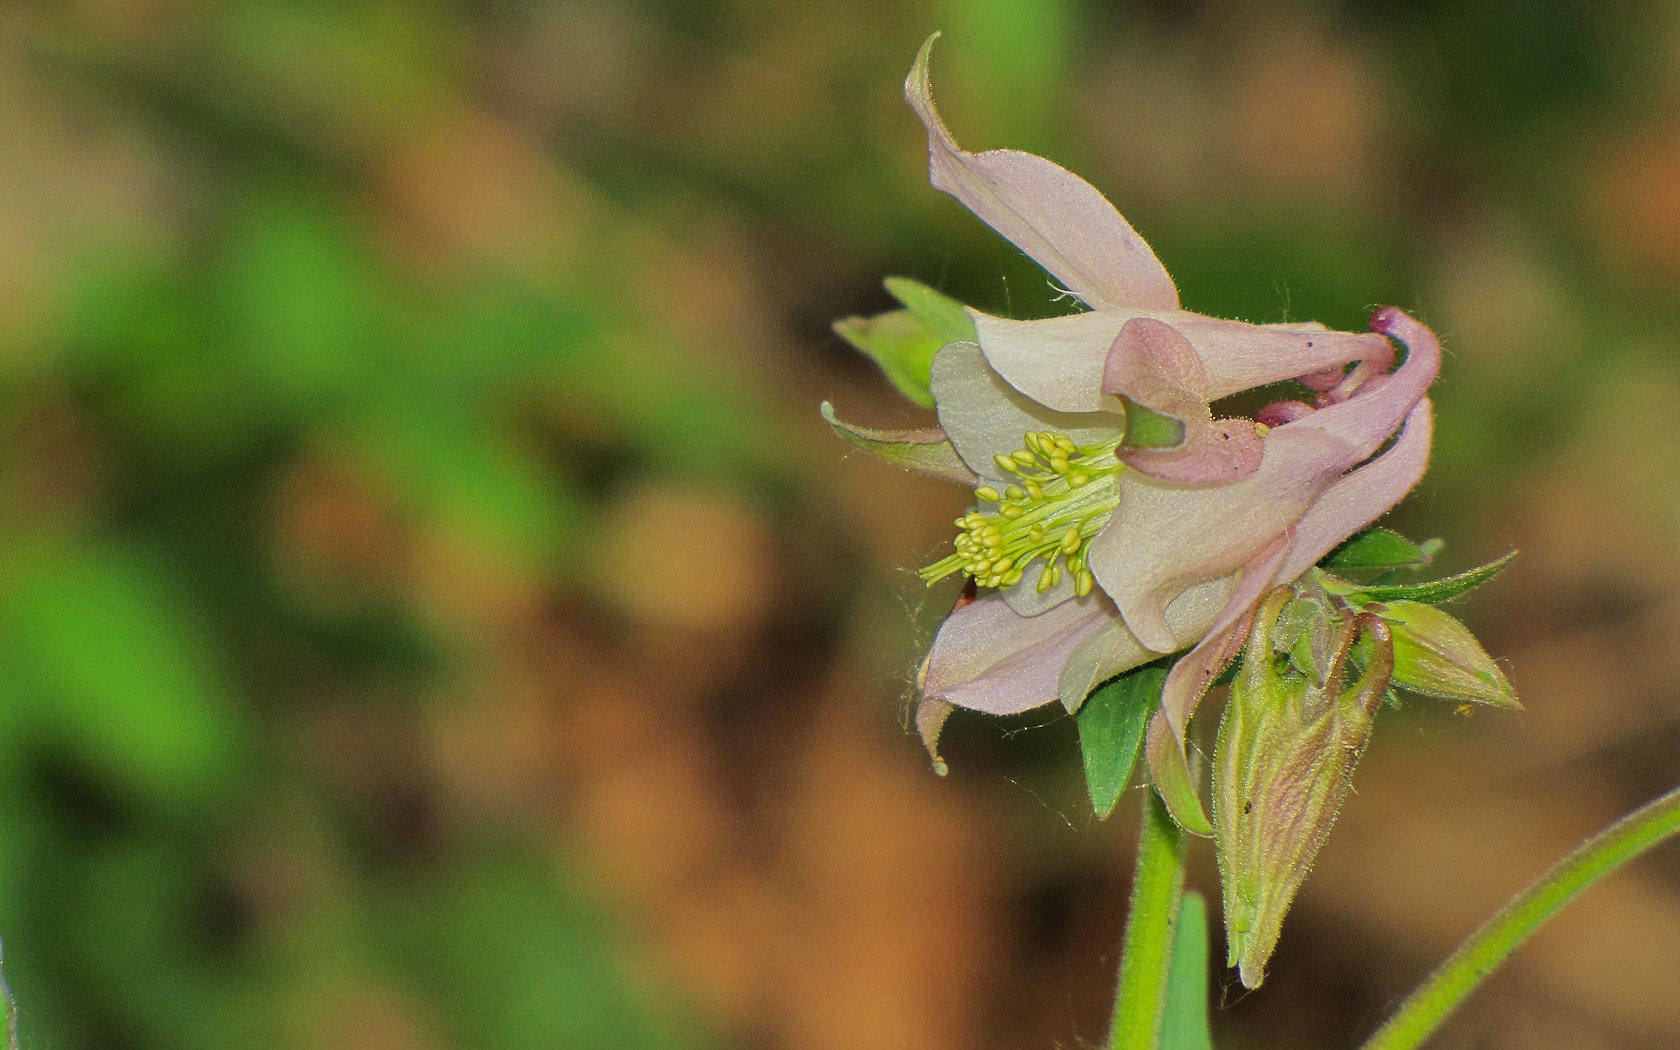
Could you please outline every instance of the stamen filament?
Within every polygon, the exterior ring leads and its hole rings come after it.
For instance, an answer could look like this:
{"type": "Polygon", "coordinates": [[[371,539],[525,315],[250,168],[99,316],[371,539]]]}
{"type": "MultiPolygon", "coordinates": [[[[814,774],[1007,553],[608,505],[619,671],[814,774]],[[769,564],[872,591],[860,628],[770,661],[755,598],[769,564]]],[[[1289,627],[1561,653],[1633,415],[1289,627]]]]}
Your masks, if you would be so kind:
{"type": "Polygon", "coordinates": [[[1077,594],[1084,597],[1096,584],[1086,565],[1089,540],[1107,524],[1119,502],[1118,474],[1125,468],[1113,455],[1117,442],[1081,447],[1066,436],[1048,432],[1026,432],[1021,449],[993,457],[999,470],[1020,479],[1000,493],[990,485],[975,489],[976,500],[998,504],[992,513],[974,509],[954,521],[960,531],[954,543],[954,553],[919,571],[929,584],[959,571],[987,587],[1008,587],[1020,581],[1031,562],[1043,560],[1036,584],[1040,593],[1059,585],[1064,573],[1058,562],[1064,562],[1077,594]]]}

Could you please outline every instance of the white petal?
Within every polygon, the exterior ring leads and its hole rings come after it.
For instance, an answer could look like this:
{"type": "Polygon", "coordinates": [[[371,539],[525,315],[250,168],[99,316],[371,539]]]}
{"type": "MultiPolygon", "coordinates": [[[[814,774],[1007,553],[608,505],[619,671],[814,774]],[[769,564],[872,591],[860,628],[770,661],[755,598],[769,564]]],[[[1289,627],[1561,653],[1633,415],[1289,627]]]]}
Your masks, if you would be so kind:
{"type": "Polygon", "coordinates": [[[937,33],[925,42],[905,83],[906,97],[928,131],[931,185],[954,196],[980,218],[1040,264],[1066,289],[1093,307],[1132,306],[1160,309],[1176,308],[1179,299],[1172,280],[1147,244],[1105,198],[1086,181],[1048,160],[1029,153],[1003,149],[974,154],[959,149],[937,113],[931,97],[929,58],[937,33]]]}
{"type": "Polygon", "coordinates": [[[939,421],[963,462],[978,475],[1001,488],[1009,482],[993,462],[993,457],[1023,448],[1024,432],[1048,430],[1066,435],[1077,444],[1085,445],[1117,440],[1123,418],[1110,412],[1065,413],[1048,410],[1010,386],[989,366],[975,343],[951,343],[940,349],[932,364],[931,385],[939,421]]]}

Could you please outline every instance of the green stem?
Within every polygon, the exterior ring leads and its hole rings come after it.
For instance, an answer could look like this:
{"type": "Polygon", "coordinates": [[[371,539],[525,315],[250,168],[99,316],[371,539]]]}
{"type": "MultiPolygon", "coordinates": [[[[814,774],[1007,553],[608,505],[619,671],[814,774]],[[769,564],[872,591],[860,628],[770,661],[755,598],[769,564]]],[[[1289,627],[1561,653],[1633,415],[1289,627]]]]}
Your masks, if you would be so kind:
{"type": "Polygon", "coordinates": [[[1141,837],[1124,940],[1113,1020],[1110,1032],[1109,1050],[1156,1050],[1167,986],[1174,924],[1182,889],[1185,836],[1176,826],[1153,789],[1146,789],[1141,837]]]}
{"type": "Polygon", "coordinates": [[[1618,821],[1584,844],[1506,906],[1466,940],[1401,1006],[1395,1015],[1364,1044],[1362,1050],[1405,1050],[1419,1046],[1472,991],[1533,932],[1585,888],[1667,837],[1680,833],[1680,791],[1679,787],[1618,821]]]}

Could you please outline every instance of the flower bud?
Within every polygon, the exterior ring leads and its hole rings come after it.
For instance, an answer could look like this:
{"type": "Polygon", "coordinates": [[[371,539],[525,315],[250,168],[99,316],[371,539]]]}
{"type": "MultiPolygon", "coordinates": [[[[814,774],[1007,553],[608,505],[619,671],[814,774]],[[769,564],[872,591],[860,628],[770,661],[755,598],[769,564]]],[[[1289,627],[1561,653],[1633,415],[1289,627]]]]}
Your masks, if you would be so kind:
{"type": "Polygon", "coordinates": [[[1332,825],[1349,786],[1354,767],[1369,739],[1373,718],[1387,687],[1395,656],[1389,628],[1373,614],[1342,611],[1332,622],[1322,678],[1301,674],[1277,657],[1279,618],[1293,598],[1289,588],[1279,588],[1258,609],[1247,643],[1242,668],[1233,682],[1217,739],[1213,777],[1214,825],[1223,893],[1229,965],[1235,966],[1245,987],[1258,987],[1279,935],[1282,919],[1332,825]],[[1370,660],[1354,682],[1350,656],[1362,633],[1371,640],[1370,660]]]}
{"type": "Polygon", "coordinates": [[[1413,601],[1393,601],[1365,606],[1389,625],[1393,636],[1394,669],[1392,681],[1395,686],[1430,696],[1510,708],[1521,707],[1505,675],[1467,628],[1457,619],[1436,606],[1413,601]]]}

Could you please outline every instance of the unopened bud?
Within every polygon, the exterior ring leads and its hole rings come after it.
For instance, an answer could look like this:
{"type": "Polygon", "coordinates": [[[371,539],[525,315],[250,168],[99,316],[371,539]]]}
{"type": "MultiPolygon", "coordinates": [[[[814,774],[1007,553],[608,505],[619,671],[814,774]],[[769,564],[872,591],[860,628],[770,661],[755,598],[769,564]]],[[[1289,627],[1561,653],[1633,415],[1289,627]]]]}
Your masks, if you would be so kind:
{"type": "MultiPolygon", "coordinates": [[[[1282,920],[1332,825],[1348,789],[1354,768],[1369,739],[1373,718],[1385,692],[1393,665],[1393,645],[1388,627],[1376,616],[1343,611],[1333,623],[1321,679],[1278,664],[1279,619],[1293,594],[1281,587],[1259,608],[1246,646],[1242,668],[1233,682],[1217,739],[1213,777],[1214,825],[1223,892],[1229,965],[1235,966],[1244,985],[1257,988],[1279,936],[1282,920]],[[1371,657],[1357,680],[1349,659],[1362,633],[1371,639],[1371,657]]],[[[1296,640],[1310,636],[1311,627],[1287,625],[1301,631],[1296,640]]]]}

